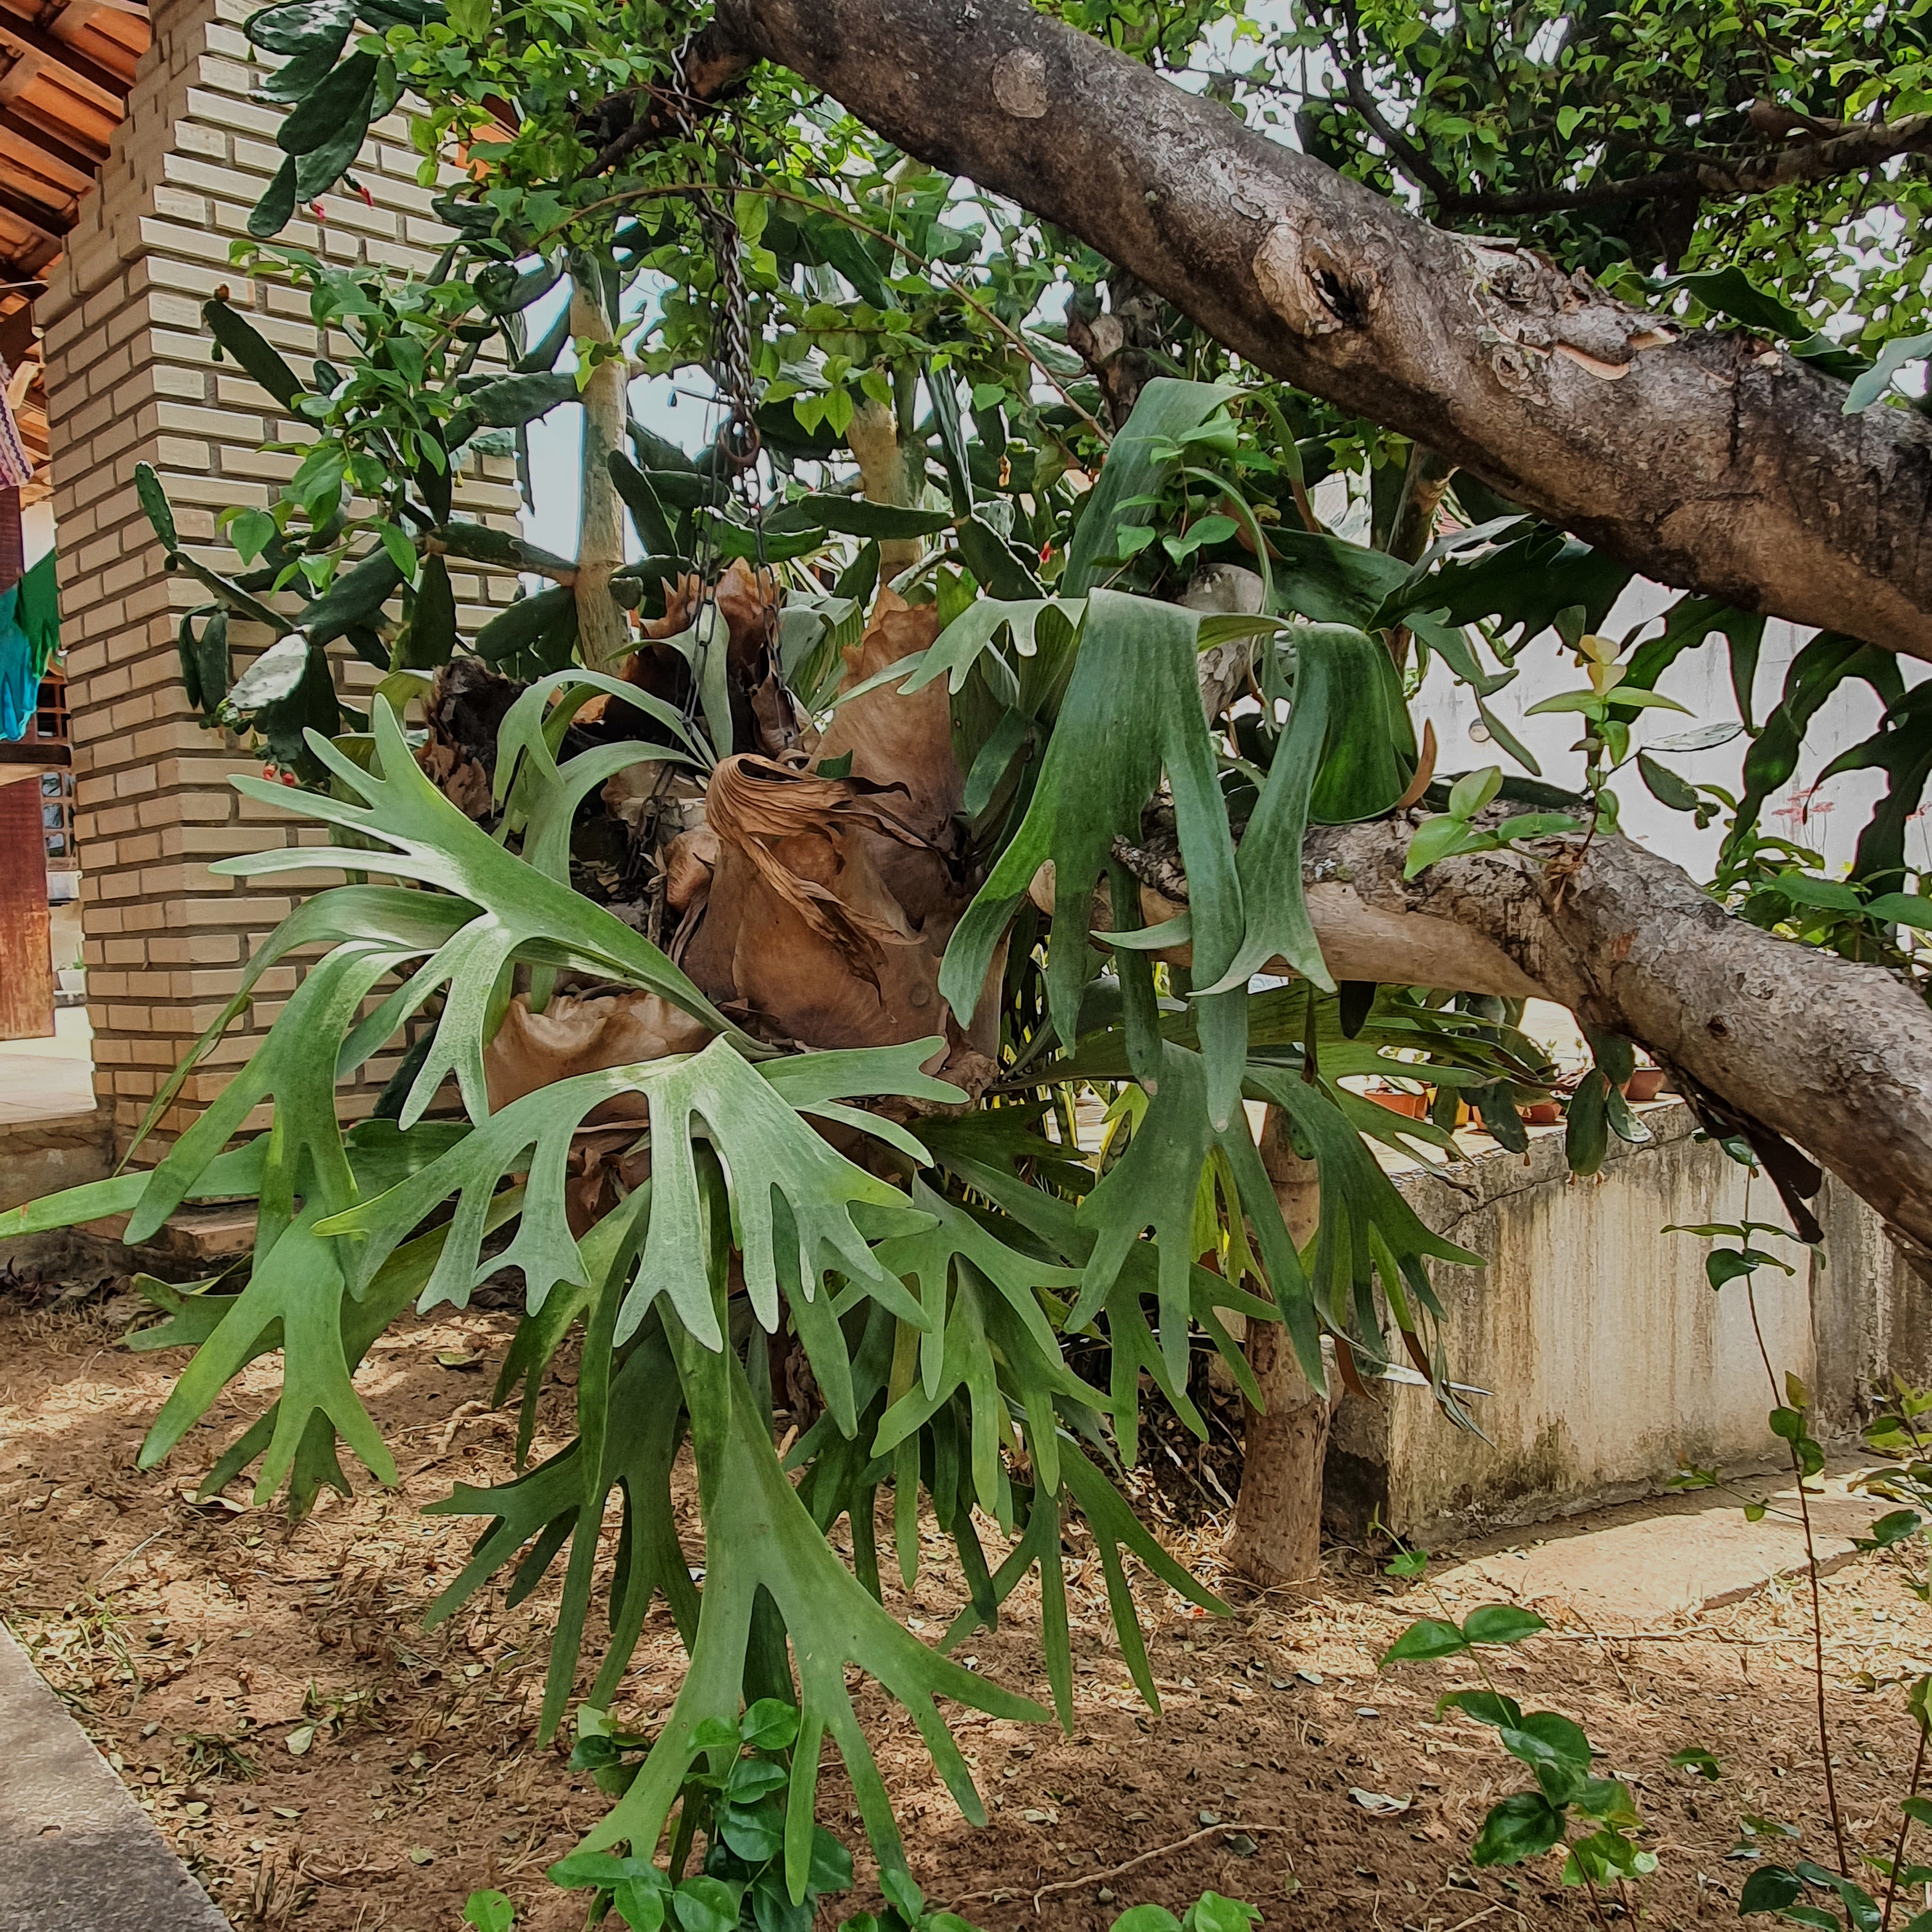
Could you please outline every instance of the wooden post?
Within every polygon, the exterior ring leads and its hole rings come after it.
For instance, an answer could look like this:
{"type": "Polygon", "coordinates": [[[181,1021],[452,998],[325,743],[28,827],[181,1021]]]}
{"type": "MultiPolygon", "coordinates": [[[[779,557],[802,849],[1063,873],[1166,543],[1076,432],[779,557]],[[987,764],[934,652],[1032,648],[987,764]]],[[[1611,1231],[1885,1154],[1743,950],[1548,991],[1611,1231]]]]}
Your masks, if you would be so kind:
{"type": "Polygon", "coordinates": [[[52,968],[40,787],[36,776],[0,784],[0,1040],[49,1036],[54,1034],[55,982],[52,968]]]}

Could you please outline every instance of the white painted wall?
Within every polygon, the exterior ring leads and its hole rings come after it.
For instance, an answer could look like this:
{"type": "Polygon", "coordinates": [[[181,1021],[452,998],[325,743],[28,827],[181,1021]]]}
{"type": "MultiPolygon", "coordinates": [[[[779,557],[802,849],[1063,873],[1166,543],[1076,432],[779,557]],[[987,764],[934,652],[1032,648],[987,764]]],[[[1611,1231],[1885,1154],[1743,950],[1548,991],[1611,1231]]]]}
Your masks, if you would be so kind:
{"type": "MultiPolygon", "coordinates": [[[[1797,777],[1772,798],[1762,823],[1822,853],[1834,872],[1850,865],[1858,833],[1886,785],[1881,772],[1844,773],[1809,796],[1820,772],[1836,756],[1876,730],[1882,707],[1868,685],[1843,686],[1812,722],[1797,777]]],[[[1530,705],[1558,692],[1581,688],[1586,678],[1552,632],[1529,642],[1518,652],[1519,678],[1490,700],[1490,707],[1537,758],[1550,782],[1576,788],[1582,770],[1574,716],[1524,716],[1530,705]]],[[[1658,689],[1687,706],[1692,717],[1656,709],[1642,714],[1633,730],[1633,748],[1738,716],[1725,640],[1718,637],[1700,650],[1685,652],[1659,682],[1658,689]]],[[[1469,736],[1480,725],[1473,694],[1436,662],[1414,706],[1417,718],[1433,721],[1439,742],[1438,770],[1454,773],[1499,763],[1508,774],[1519,770],[1498,746],[1469,736]]],[[[1700,877],[1708,877],[1722,836],[1719,825],[1699,833],[1689,816],[1666,809],[1650,795],[1633,764],[1616,782],[1625,832],[1700,877]]],[[[1779,700],[1790,662],[1812,634],[1778,619],[1768,622],[1753,694],[1754,721],[1760,724],[1779,700]]],[[[1746,740],[1697,753],[1658,753],[1659,758],[1688,780],[1738,791],[1746,740]]],[[[1627,588],[1604,628],[1620,638],[1643,620],[1659,618],[1680,594],[1642,579],[1627,588]]],[[[1922,817],[1908,837],[1908,856],[1932,871],[1932,845],[1922,817]]],[[[1908,688],[1932,671],[1932,667],[1900,660],[1908,688]]]]}

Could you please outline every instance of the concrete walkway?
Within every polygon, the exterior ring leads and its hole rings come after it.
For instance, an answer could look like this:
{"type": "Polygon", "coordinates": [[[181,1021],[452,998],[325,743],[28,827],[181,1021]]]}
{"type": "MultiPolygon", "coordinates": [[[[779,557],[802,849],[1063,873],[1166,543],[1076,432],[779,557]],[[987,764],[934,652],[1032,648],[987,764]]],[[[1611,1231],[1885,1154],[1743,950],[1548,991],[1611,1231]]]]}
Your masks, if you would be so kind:
{"type": "Polygon", "coordinates": [[[229,1932],[229,1924],[4,1630],[0,1629],[0,1925],[7,1932],[229,1932]]]}
{"type": "MultiPolygon", "coordinates": [[[[1561,1619],[1565,1612],[1605,1633],[1653,1628],[1744,1599],[1775,1579],[1802,1574],[1807,1550],[1788,1472],[1737,1480],[1734,1490],[1645,1499],[1510,1532],[1508,1547],[1500,1536],[1438,1575],[1438,1583],[1448,1594],[1500,1597],[1561,1619]],[[1762,1498],[1770,1507],[1761,1521],[1748,1522],[1741,1506],[1744,1498],[1762,1498]]],[[[1850,1483],[1871,1464],[1840,1462],[1831,1466],[1808,1500],[1815,1546],[1822,1571],[1838,1568],[1856,1553],[1852,1542],[1892,1505],[1851,1490],[1850,1483]]]]}
{"type": "Polygon", "coordinates": [[[90,1114],[96,1106],[92,1059],[92,1035],[85,1010],[70,1007],[56,1013],[56,1034],[46,1039],[0,1041],[0,1126],[70,1118],[90,1114]]]}

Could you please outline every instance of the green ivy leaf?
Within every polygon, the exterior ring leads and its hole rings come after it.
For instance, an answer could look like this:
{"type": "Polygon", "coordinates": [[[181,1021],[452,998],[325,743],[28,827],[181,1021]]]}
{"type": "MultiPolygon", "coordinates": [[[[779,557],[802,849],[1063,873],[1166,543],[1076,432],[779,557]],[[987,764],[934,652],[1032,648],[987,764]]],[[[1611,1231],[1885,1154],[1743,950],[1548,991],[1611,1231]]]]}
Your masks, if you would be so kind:
{"type": "Polygon", "coordinates": [[[1546,1622],[1535,1613],[1512,1605],[1497,1604],[1484,1606],[1470,1613],[1462,1622],[1462,1634],[1470,1644],[1511,1645],[1547,1629],[1546,1622]]]}
{"type": "Polygon", "coordinates": [[[1383,1654],[1378,1661],[1378,1669],[1396,1662],[1432,1660],[1462,1653],[1471,1646],[1456,1624],[1439,1619],[1424,1618],[1412,1624],[1383,1654]]]}

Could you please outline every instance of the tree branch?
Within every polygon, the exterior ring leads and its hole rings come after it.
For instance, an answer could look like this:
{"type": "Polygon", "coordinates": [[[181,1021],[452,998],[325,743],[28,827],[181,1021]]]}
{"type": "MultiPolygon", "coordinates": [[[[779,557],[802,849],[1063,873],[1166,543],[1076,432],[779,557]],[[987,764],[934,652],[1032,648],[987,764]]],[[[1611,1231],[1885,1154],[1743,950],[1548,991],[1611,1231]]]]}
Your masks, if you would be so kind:
{"type": "MultiPolygon", "coordinates": [[[[1594,181],[1574,188],[1538,190],[1506,194],[1466,193],[1444,187],[1434,190],[1444,214],[1502,218],[1670,200],[1742,197],[1766,194],[1784,188],[1870,172],[1898,158],[1932,154],[1932,115],[1916,115],[1894,122],[1856,124],[1826,136],[1790,141],[1767,152],[1736,160],[1702,158],[1628,178],[1594,181]]],[[[1368,119],[1351,87],[1350,102],[1368,119]]],[[[1370,121],[1371,128],[1386,141],[1383,130],[1370,121]]]]}
{"type": "Polygon", "coordinates": [[[1844,415],[1844,386],[1740,332],[1681,331],[1508,246],[1444,232],[1238,122],[1222,105],[1186,92],[1016,0],[719,0],[718,20],[743,47],[790,68],[911,154],[976,181],[1076,234],[1154,288],[1249,362],[1418,440],[1497,490],[1655,579],[1932,659],[1932,422],[1895,409],[1844,415]]]}
{"type": "MultiPolygon", "coordinates": [[[[1630,1038],[1697,1094],[1802,1147],[1876,1210],[1916,1262],[1932,1255],[1932,1010],[1888,971],[1774,936],[1724,911],[1683,870],[1624,838],[1598,835],[1576,871],[1549,862],[1580,850],[1581,839],[1559,838],[1441,862],[1411,882],[1400,877],[1412,824],[1402,816],[1352,826],[1311,830],[1304,872],[1312,918],[1331,973],[1342,977],[1556,1000],[1592,1028],[1630,1038]]],[[[1181,910],[1178,864],[1158,839],[1116,854],[1143,881],[1143,916],[1159,921],[1181,910]]]]}

